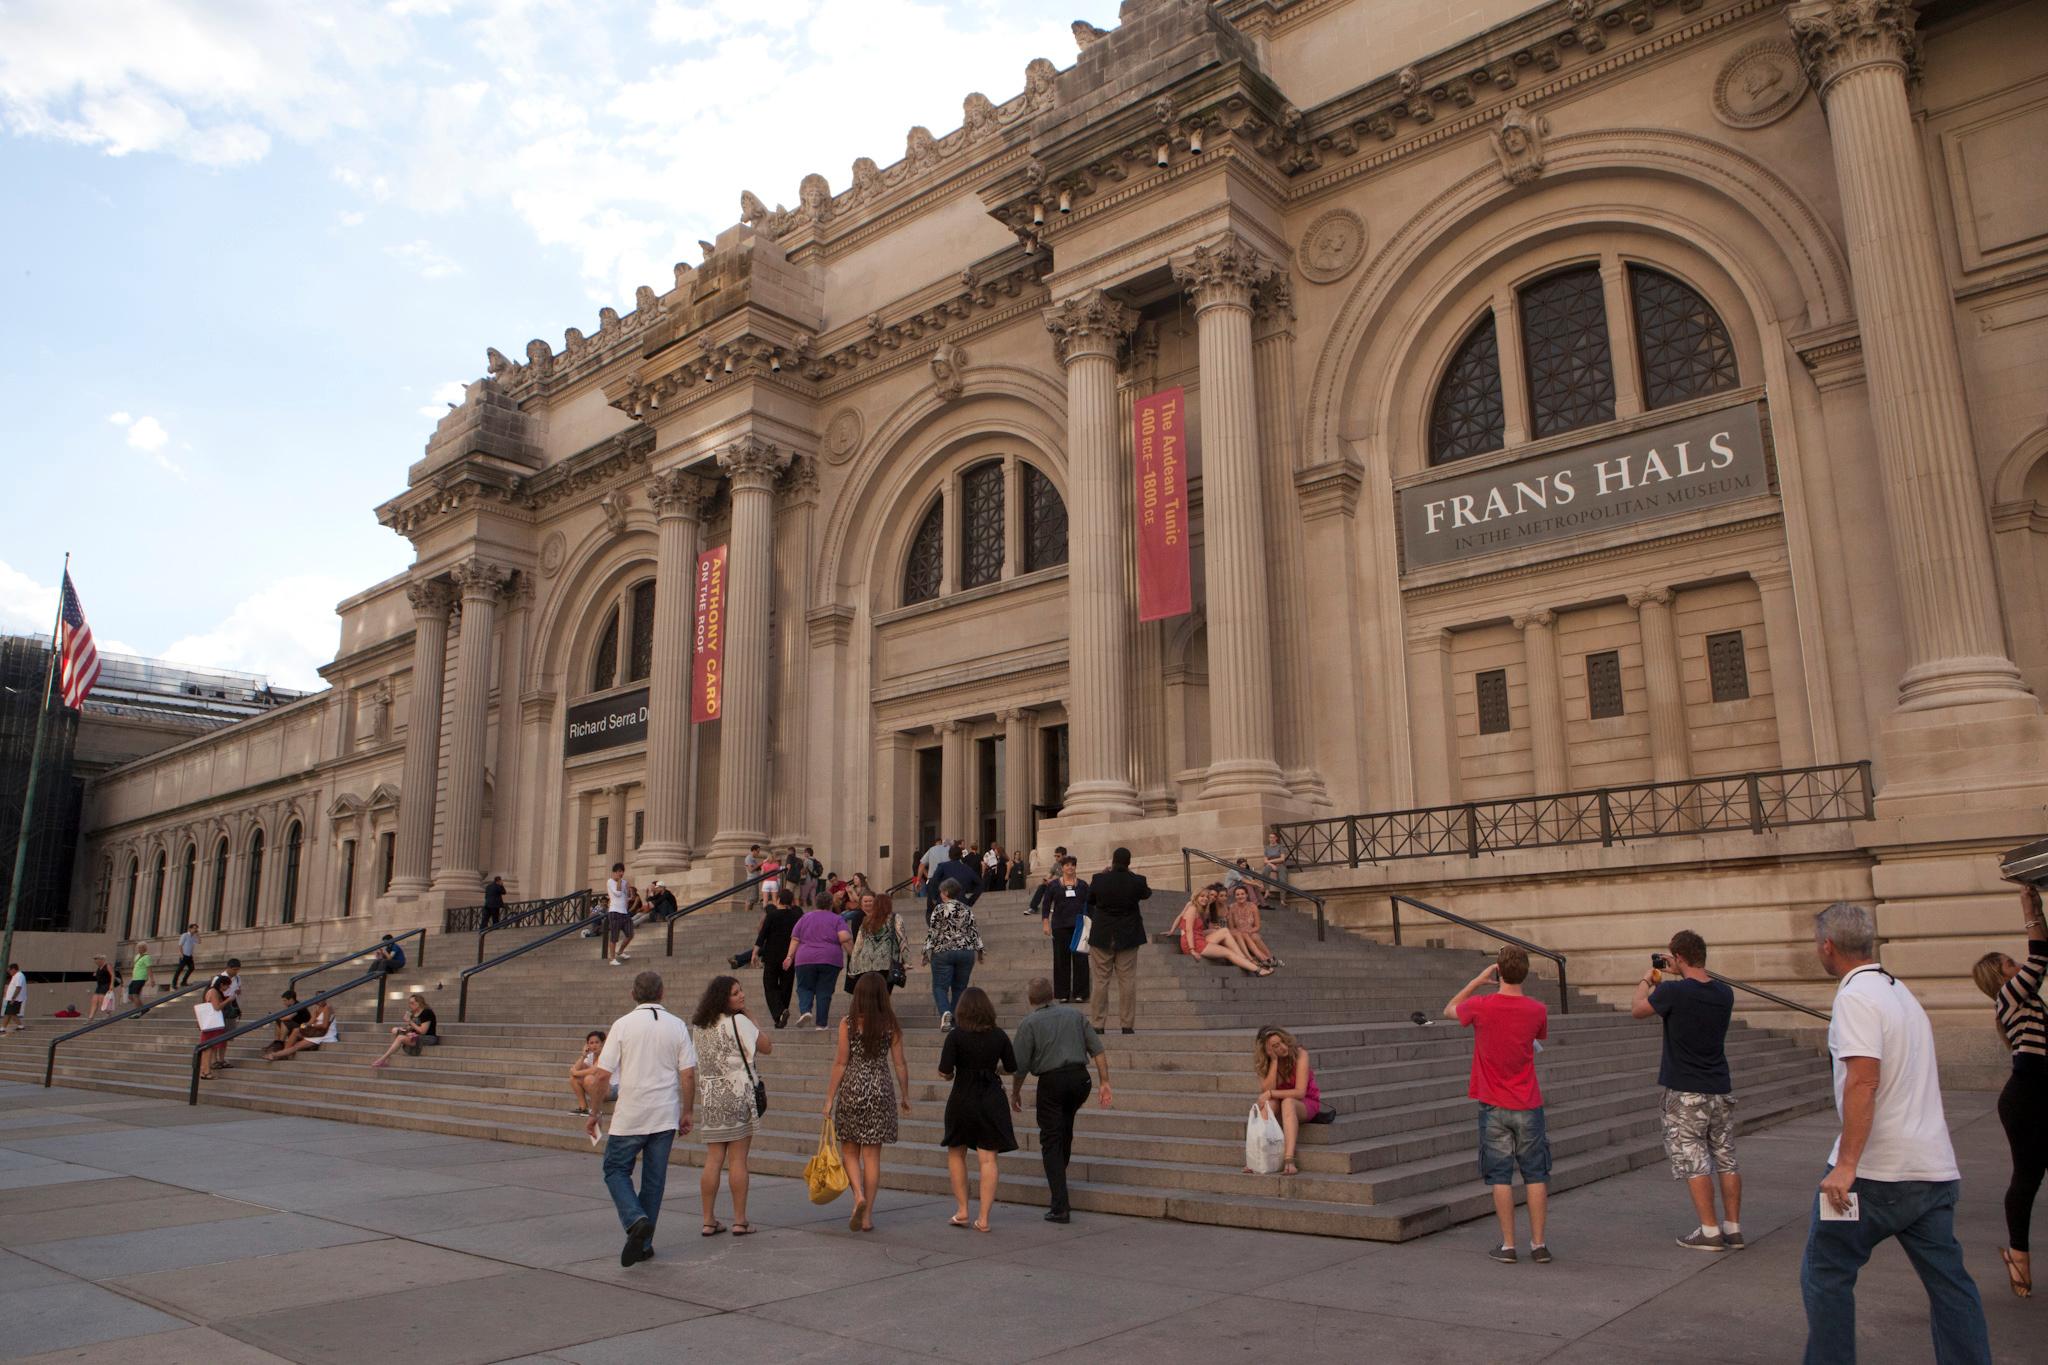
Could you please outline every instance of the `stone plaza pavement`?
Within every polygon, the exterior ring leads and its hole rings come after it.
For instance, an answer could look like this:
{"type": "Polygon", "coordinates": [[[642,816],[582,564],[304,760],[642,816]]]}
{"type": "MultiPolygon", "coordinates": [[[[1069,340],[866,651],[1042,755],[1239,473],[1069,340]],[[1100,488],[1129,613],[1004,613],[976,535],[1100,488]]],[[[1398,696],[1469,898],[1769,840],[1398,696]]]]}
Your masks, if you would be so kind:
{"type": "MultiPolygon", "coordinates": [[[[1830,1116],[1806,1117],[1745,1141],[1747,1251],[1712,1257],[1675,1247],[1687,1206],[1660,1166],[1563,1194],[1553,1204],[1554,1265],[1499,1266],[1486,1258],[1490,1221],[1395,1245],[1080,1214],[1068,1228],[1046,1225],[1035,1207],[998,1208],[990,1236],[947,1227],[948,1201],[887,1193],[871,1236],[846,1231],[847,1201],[819,1209],[790,1180],[755,1182],[753,1239],[700,1238],[695,1168],[673,1168],[657,1260],[626,1271],[616,1261],[622,1239],[592,1156],[242,1111],[6,1084],[0,1095],[0,1359],[161,1365],[404,1360],[409,1365],[560,1361],[591,1365],[686,1358],[746,1362],[1121,1360],[1197,1365],[1281,1354],[1315,1360],[1604,1362],[1622,1358],[1771,1362],[1797,1359],[1804,1332],[1796,1279],[1810,1193],[1833,1131],[1830,1116]]],[[[1988,1094],[1952,1094],[1947,1102],[1966,1178],[1961,1234],[1987,1304],[1997,1360],[2041,1362],[2047,1306],[2012,1299],[1996,1259],[2007,1154],[1988,1094]]],[[[1888,1246],[1866,1273],[1859,1298],[1864,1362],[1930,1359],[1925,1300],[1902,1254],[1888,1246]]]]}

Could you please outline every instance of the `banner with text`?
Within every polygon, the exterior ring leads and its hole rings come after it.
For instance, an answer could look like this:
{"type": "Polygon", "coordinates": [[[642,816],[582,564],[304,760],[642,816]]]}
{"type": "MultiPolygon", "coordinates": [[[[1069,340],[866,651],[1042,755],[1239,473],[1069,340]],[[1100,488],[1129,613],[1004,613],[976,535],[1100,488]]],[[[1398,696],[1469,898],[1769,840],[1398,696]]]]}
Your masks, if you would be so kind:
{"type": "Polygon", "coordinates": [[[727,547],[722,546],[699,553],[697,567],[691,698],[691,719],[694,724],[718,719],[722,713],[727,547]]]}
{"type": "Polygon", "coordinates": [[[1191,577],[1188,538],[1186,417],[1184,388],[1177,386],[1139,398],[1134,405],[1135,484],[1137,519],[1138,618],[1142,621],[1162,620],[1191,612],[1191,577]]]}
{"type": "Polygon", "coordinates": [[[1399,491],[1399,509],[1406,570],[1564,539],[1770,494],[1761,423],[1756,403],[1744,403],[1571,449],[1418,484],[1399,491]]]}

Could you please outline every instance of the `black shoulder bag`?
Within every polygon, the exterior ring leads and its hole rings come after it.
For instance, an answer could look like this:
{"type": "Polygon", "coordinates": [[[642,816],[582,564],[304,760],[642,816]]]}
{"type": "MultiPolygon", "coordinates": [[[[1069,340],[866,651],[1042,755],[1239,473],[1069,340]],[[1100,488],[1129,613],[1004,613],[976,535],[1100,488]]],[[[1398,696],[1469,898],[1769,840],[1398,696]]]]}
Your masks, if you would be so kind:
{"type": "Polygon", "coordinates": [[[766,1086],[754,1073],[748,1055],[737,1026],[737,1016],[732,1021],[735,1043],[753,1086],[754,1107],[757,1116],[765,1115],[768,1105],[766,1086]]]}

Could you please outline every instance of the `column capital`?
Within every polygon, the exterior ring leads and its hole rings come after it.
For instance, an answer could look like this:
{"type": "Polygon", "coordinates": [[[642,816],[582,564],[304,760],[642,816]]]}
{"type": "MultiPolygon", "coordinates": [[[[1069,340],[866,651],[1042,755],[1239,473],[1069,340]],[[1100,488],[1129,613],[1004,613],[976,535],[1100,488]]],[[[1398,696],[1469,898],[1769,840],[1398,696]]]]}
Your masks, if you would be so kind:
{"type": "Polygon", "coordinates": [[[450,577],[459,589],[464,600],[494,600],[503,595],[511,585],[515,571],[507,565],[477,556],[457,563],[450,571],[450,577]]]}
{"type": "Polygon", "coordinates": [[[1806,0],[1787,9],[1787,18],[1806,76],[1825,102],[1831,86],[1845,75],[1870,65],[1896,66],[1909,79],[1918,78],[1922,53],[1915,27],[1918,17],[1911,0],[1806,0]]]}
{"type": "Polygon", "coordinates": [[[778,478],[791,459],[791,452],[783,447],[757,436],[750,435],[730,443],[717,452],[717,462],[731,479],[735,490],[753,490],[772,492],[778,478]]]}
{"type": "Polygon", "coordinates": [[[405,591],[417,618],[428,619],[440,616],[445,616],[455,601],[455,594],[452,586],[446,579],[432,578],[416,580],[408,584],[405,591]]]}
{"type": "Polygon", "coordinates": [[[1006,726],[1024,723],[1033,713],[1027,708],[1021,707],[1006,707],[997,712],[997,719],[1006,726]]]}
{"type": "Polygon", "coordinates": [[[793,501],[815,496],[819,492],[820,483],[816,460],[810,456],[793,455],[781,476],[779,488],[782,494],[793,501]]]}
{"type": "Polygon", "coordinates": [[[1137,325],[1138,315],[1135,310],[1111,298],[1101,290],[1089,290],[1051,305],[1043,314],[1047,330],[1053,335],[1055,354],[1063,367],[1084,356],[1099,356],[1113,361],[1137,325]]]}
{"type": "Polygon", "coordinates": [[[646,486],[649,501],[658,520],[677,519],[700,521],[716,491],[712,481],[681,468],[674,468],[651,475],[646,486]]]}
{"type": "Polygon", "coordinates": [[[1267,287],[1277,274],[1275,264],[1235,234],[1228,234],[1212,242],[1196,246],[1189,255],[1171,263],[1174,279],[1192,298],[1198,314],[1212,307],[1233,307],[1250,311],[1255,293],[1267,287]]]}
{"type": "Polygon", "coordinates": [[[1792,571],[1788,563],[1775,563],[1750,568],[1747,575],[1757,584],[1760,590],[1782,589],[1791,585],[1792,571]]]}
{"type": "Polygon", "coordinates": [[[962,722],[956,719],[944,719],[934,723],[932,728],[941,737],[948,737],[958,732],[962,726],[962,722]]]}
{"type": "Polygon", "coordinates": [[[1555,614],[1552,610],[1544,608],[1536,608],[1517,613],[1510,618],[1515,629],[1525,631],[1535,628],[1548,628],[1554,624],[1555,614]]]}
{"type": "Polygon", "coordinates": [[[1423,649],[1449,649],[1452,632],[1448,627],[1431,624],[1410,624],[1406,631],[1406,640],[1411,651],[1423,649]]]}
{"type": "Polygon", "coordinates": [[[1639,610],[1646,603],[1654,603],[1661,606],[1668,606],[1673,596],[1672,590],[1667,586],[1655,586],[1631,589],[1626,592],[1625,599],[1630,607],[1639,610]]]}

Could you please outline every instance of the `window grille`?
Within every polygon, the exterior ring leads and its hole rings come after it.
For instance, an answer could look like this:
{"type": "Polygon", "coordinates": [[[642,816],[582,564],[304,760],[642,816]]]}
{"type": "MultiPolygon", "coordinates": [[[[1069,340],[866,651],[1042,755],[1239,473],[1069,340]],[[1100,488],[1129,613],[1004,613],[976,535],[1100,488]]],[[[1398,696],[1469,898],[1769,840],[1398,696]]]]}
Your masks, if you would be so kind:
{"type": "Polygon", "coordinates": [[[961,479],[962,514],[961,523],[961,587],[971,588],[995,582],[1001,577],[1005,554],[1004,470],[1001,461],[990,461],[966,470],[961,479]]]}
{"type": "Polygon", "coordinates": [[[1532,433],[1537,439],[1613,419],[1615,393],[1601,272],[1596,264],[1562,270],[1524,287],[1519,293],[1532,433]]]}
{"type": "Polygon", "coordinates": [[[934,503],[914,534],[904,574],[903,606],[936,599],[942,589],[944,545],[943,518],[943,499],[934,503]]]}
{"type": "Polygon", "coordinates": [[[1479,733],[1483,735],[1505,733],[1511,730],[1506,670],[1496,669],[1478,673],[1475,678],[1478,708],[1479,733]]]}
{"type": "Polygon", "coordinates": [[[654,649],[655,607],[655,582],[650,579],[634,586],[630,595],[631,613],[631,638],[627,681],[643,681],[651,675],[654,649]]]}
{"type": "Polygon", "coordinates": [[[1504,445],[1504,407],[1494,315],[1489,310],[1476,324],[1455,353],[1438,388],[1431,410],[1430,463],[1441,464],[1499,448],[1504,445]]]}
{"type": "Polygon", "coordinates": [[[264,836],[259,828],[252,835],[248,856],[243,913],[244,928],[256,927],[258,918],[260,886],[264,847],[264,836]]]}
{"type": "Polygon", "coordinates": [[[1021,467],[1024,503],[1025,573],[1067,563],[1068,522],[1067,509],[1050,479],[1033,466],[1025,464],[1021,467]]]}
{"type": "Polygon", "coordinates": [[[610,850],[608,845],[609,829],[608,817],[601,816],[597,818],[596,833],[596,850],[600,855],[609,854],[610,850]]]}
{"type": "Polygon", "coordinates": [[[286,839],[286,862],[281,900],[280,922],[288,925],[295,921],[302,846],[302,828],[296,821],[288,827],[286,839]]]}
{"type": "Polygon", "coordinates": [[[222,928],[226,885],[228,878],[229,852],[228,841],[223,837],[216,843],[213,860],[213,880],[207,924],[208,931],[218,931],[222,928]]]}
{"type": "Polygon", "coordinates": [[[601,691],[616,685],[618,669],[620,623],[618,606],[613,606],[610,611],[601,633],[591,672],[590,687],[592,691],[601,691]]]}
{"type": "Polygon", "coordinates": [[[1744,636],[1740,630],[1710,634],[1706,640],[1707,654],[1712,700],[1716,703],[1745,700],[1751,696],[1747,672],[1744,636]]]}
{"type": "Polygon", "coordinates": [[[1617,650],[1587,654],[1586,662],[1589,714],[1591,719],[1604,719],[1618,717],[1624,714],[1624,704],[1619,656],[1617,650]]]}
{"type": "Polygon", "coordinates": [[[1654,409],[1689,399],[1738,387],[1736,358],[1724,324],[1704,298],[1686,284],[1656,269],[1631,265],[1629,275],[1646,408],[1654,409]]]}

